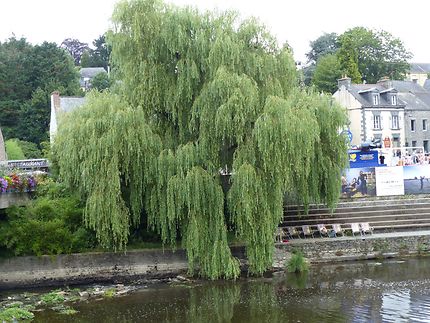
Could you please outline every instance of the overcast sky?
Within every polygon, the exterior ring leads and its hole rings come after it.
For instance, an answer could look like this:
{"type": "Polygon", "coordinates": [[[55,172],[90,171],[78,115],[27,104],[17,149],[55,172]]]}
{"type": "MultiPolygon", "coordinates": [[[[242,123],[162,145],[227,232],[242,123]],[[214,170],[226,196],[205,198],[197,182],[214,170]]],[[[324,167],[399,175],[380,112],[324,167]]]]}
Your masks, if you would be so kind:
{"type": "MultiPolygon", "coordinates": [[[[428,25],[430,0],[415,0],[408,2],[364,0],[358,1],[334,0],[289,0],[187,0],[167,0],[171,3],[196,6],[202,10],[218,8],[222,10],[233,9],[239,11],[242,17],[254,16],[259,18],[277,38],[280,44],[286,41],[292,46],[296,60],[305,60],[305,54],[309,49],[309,42],[316,39],[325,32],[335,32],[339,34],[352,27],[359,26],[386,30],[403,41],[407,49],[413,53],[413,62],[430,62],[430,41],[428,25]]],[[[76,38],[84,42],[90,43],[109,28],[111,15],[116,0],[0,0],[0,41],[4,41],[13,34],[17,37],[24,37],[33,44],[49,41],[60,43],[66,38],[76,38]]]]}

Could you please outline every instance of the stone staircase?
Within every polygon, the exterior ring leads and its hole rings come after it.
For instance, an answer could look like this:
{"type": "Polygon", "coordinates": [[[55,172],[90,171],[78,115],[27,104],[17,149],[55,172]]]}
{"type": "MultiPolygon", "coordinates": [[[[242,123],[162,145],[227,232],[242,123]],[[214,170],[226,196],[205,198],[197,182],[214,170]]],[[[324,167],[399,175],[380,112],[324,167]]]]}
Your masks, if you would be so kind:
{"type": "Polygon", "coordinates": [[[317,224],[324,224],[330,228],[330,224],[341,224],[344,229],[348,228],[350,223],[355,223],[368,222],[375,232],[395,232],[419,230],[425,230],[430,229],[430,195],[417,195],[413,196],[366,198],[349,201],[341,201],[332,214],[328,208],[323,205],[311,205],[306,215],[302,206],[289,206],[284,208],[284,218],[280,225],[281,228],[292,227],[300,227],[304,225],[308,225],[315,229],[317,224]]]}

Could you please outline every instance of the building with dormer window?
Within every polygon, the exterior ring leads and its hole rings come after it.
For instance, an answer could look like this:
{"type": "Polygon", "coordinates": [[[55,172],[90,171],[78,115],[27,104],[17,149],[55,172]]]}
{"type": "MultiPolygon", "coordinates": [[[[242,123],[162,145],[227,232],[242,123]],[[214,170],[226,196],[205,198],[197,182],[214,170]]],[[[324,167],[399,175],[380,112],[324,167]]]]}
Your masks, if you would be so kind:
{"type": "Polygon", "coordinates": [[[406,141],[404,124],[405,112],[405,104],[398,97],[398,91],[392,87],[387,87],[379,82],[376,84],[352,84],[350,78],[345,78],[338,80],[338,90],[332,95],[340,104],[346,108],[350,122],[349,128],[352,134],[352,145],[357,145],[367,141],[383,141],[389,137],[392,147],[399,147],[404,146],[406,141]]]}
{"type": "Polygon", "coordinates": [[[405,103],[405,117],[404,121],[405,135],[405,146],[414,147],[423,147],[425,152],[430,152],[430,132],[429,128],[430,112],[430,92],[415,82],[409,81],[384,80],[380,83],[386,87],[394,87],[398,92],[398,98],[405,103]]]}
{"type": "Polygon", "coordinates": [[[430,132],[429,128],[430,112],[430,92],[415,82],[411,81],[400,81],[383,79],[374,84],[351,84],[350,78],[345,78],[338,80],[338,90],[332,96],[347,110],[350,121],[349,126],[353,136],[352,145],[357,145],[366,141],[388,141],[391,147],[424,147],[425,152],[430,152],[430,132]]]}

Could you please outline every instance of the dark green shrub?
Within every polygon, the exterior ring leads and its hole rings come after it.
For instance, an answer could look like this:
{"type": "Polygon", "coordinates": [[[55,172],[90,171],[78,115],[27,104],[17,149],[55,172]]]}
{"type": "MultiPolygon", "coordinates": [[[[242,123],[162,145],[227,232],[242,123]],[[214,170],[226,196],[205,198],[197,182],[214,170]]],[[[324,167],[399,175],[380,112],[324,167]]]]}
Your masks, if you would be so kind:
{"type": "Polygon", "coordinates": [[[20,160],[25,159],[25,156],[23,151],[20,145],[19,144],[17,139],[10,139],[6,141],[5,142],[5,147],[8,159],[11,160],[20,160]]]}
{"type": "Polygon", "coordinates": [[[42,151],[38,148],[37,144],[32,142],[20,140],[16,140],[21,149],[26,159],[35,159],[42,158],[42,151]]]}
{"type": "Polygon", "coordinates": [[[44,197],[52,199],[70,196],[66,187],[65,184],[56,182],[52,180],[52,179],[48,177],[43,180],[39,180],[38,183],[36,193],[36,197],[44,197]]]}
{"type": "Polygon", "coordinates": [[[13,251],[15,255],[28,255],[33,254],[38,255],[47,254],[52,255],[64,253],[79,252],[91,248],[95,246],[95,238],[94,233],[83,227],[82,218],[82,208],[79,203],[79,200],[73,197],[65,197],[50,199],[46,197],[42,197],[35,200],[25,207],[13,207],[8,209],[6,219],[0,226],[0,244],[13,251]]]}

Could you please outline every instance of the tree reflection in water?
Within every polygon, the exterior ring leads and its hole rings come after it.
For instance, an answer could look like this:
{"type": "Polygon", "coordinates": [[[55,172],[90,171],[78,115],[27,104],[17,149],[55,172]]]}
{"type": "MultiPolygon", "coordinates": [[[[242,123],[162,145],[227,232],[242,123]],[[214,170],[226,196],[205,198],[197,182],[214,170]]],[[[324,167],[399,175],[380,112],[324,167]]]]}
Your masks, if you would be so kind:
{"type": "Polygon", "coordinates": [[[106,323],[115,322],[201,322],[205,323],[214,322],[244,322],[249,323],[272,322],[362,322],[403,321],[427,321],[430,316],[430,292],[428,288],[430,273],[430,257],[400,261],[379,261],[333,265],[323,265],[311,268],[308,275],[299,275],[287,274],[270,278],[252,278],[229,281],[196,282],[183,285],[157,285],[123,297],[72,304],[80,313],[69,317],[60,316],[50,311],[36,313],[35,322],[101,322],[106,323]]]}

